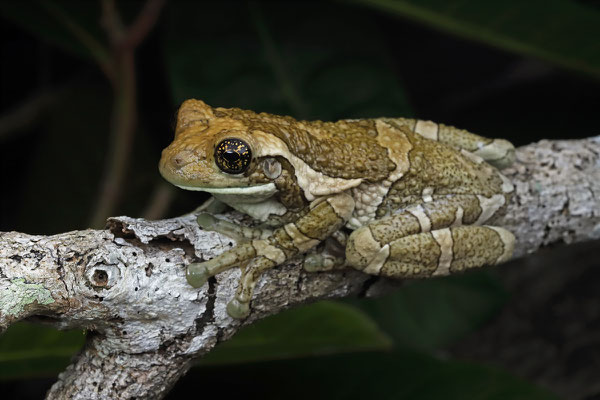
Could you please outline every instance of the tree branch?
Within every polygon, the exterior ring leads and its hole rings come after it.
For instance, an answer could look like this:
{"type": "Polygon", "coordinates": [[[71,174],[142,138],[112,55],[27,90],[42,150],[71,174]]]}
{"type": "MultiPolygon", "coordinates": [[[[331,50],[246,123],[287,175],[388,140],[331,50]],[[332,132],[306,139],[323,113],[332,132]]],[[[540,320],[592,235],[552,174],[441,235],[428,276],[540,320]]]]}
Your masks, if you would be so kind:
{"type": "MultiPolygon", "coordinates": [[[[108,230],[90,230],[70,232],[53,236],[36,236],[13,232],[0,233],[0,330],[21,319],[42,316],[60,328],[83,328],[91,331],[85,347],[48,393],[48,399],[100,399],[161,398],[190,367],[193,359],[207,353],[219,342],[227,340],[242,326],[291,306],[319,299],[352,296],[365,291],[364,284],[370,277],[354,270],[328,273],[305,273],[297,261],[267,272],[257,286],[250,316],[242,322],[229,318],[225,309],[227,302],[233,295],[240,272],[236,269],[222,273],[198,290],[187,285],[184,265],[212,257],[232,246],[231,240],[214,232],[200,231],[193,215],[157,221],[119,217],[109,219],[108,230]]],[[[504,218],[496,223],[513,231],[517,238],[515,258],[536,251],[539,247],[558,242],[570,243],[600,237],[600,137],[575,141],[544,141],[518,149],[516,165],[505,172],[516,186],[516,193],[504,218]]],[[[397,285],[389,280],[379,279],[366,290],[368,297],[391,290],[397,285]]]]}

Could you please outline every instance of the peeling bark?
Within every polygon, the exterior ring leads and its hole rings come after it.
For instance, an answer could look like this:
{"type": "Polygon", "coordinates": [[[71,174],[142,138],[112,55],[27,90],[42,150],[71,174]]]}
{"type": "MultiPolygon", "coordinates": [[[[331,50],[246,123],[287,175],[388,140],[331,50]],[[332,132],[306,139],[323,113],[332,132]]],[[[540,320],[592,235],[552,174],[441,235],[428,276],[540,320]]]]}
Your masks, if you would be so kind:
{"type": "MultiPolygon", "coordinates": [[[[85,347],[47,394],[49,399],[145,399],[162,398],[191,365],[193,359],[210,351],[217,342],[227,340],[242,326],[291,306],[320,299],[359,295],[373,296],[397,288],[397,283],[382,279],[374,280],[369,276],[353,270],[328,273],[305,273],[297,261],[267,272],[257,286],[250,316],[242,322],[230,318],[225,310],[228,300],[232,298],[240,272],[236,269],[220,274],[201,289],[190,288],[185,279],[185,265],[214,256],[233,246],[233,241],[216,233],[200,231],[192,214],[158,222],[126,217],[110,218],[107,229],[78,231],[51,236],[36,236],[13,232],[0,233],[0,332],[16,321],[30,317],[43,316],[59,329],[70,328],[90,330],[85,347]]],[[[517,149],[517,163],[505,172],[515,185],[516,192],[505,216],[495,223],[512,231],[518,237],[515,258],[535,251],[540,247],[559,242],[571,243],[600,237],[600,137],[575,141],[544,141],[517,149]]],[[[241,218],[235,214],[228,214],[229,218],[241,218]]]]}

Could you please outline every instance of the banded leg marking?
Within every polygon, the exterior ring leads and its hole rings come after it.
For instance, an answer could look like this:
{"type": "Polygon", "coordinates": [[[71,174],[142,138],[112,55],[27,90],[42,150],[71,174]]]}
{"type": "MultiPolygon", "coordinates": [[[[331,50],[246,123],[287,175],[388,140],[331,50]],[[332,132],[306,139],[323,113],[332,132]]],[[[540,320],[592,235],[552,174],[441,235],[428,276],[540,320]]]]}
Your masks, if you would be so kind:
{"type": "Polygon", "coordinates": [[[442,276],[486,265],[495,265],[506,261],[511,257],[514,246],[514,236],[508,231],[502,228],[487,226],[463,226],[436,230],[428,233],[421,233],[407,236],[379,246],[381,250],[371,253],[371,259],[366,268],[349,262],[349,265],[367,273],[395,278],[413,278],[431,276],[442,276]],[[385,259],[381,260],[386,253],[385,259]]]}
{"type": "MultiPolygon", "coordinates": [[[[402,211],[373,222],[368,226],[375,240],[391,241],[408,235],[445,228],[452,226],[479,224],[494,216],[504,202],[504,197],[485,198],[474,195],[446,195],[440,196],[432,195],[432,201],[411,206],[402,211]]],[[[355,230],[351,236],[360,236],[364,234],[359,232],[367,228],[363,227],[355,230]]]]}
{"type": "Polygon", "coordinates": [[[432,236],[439,246],[440,254],[438,262],[437,268],[432,275],[448,275],[453,258],[453,246],[454,242],[452,237],[452,233],[449,227],[444,229],[436,230],[431,232],[432,236]]]}
{"type": "Polygon", "coordinates": [[[423,120],[397,118],[386,120],[397,125],[403,125],[415,132],[428,139],[438,141],[458,149],[462,149],[466,151],[474,154],[494,166],[501,169],[509,166],[514,162],[515,156],[515,150],[513,145],[509,142],[503,139],[489,139],[455,127],[423,120]]]}
{"type": "Polygon", "coordinates": [[[367,273],[406,277],[413,276],[446,275],[453,271],[480,265],[504,261],[512,255],[512,234],[501,228],[485,228],[470,225],[483,223],[492,217],[505,203],[505,195],[496,195],[489,198],[475,195],[449,195],[442,197],[436,197],[430,202],[412,206],[397,214],[389,216],[358,229],[350,235],[346,249],[346,256],[348,264],[367,273]],[[476,257],[462,255],[462,246],[468,248],[472,245],[466,240],[456,241],[457,236],[468,235],[462,232],[479,232],[480,236],[473,236],[472,242],[477,243],[482,236],[488,240],[476,245],[483,252],[488,242],[492,248],[500,242],[506,244],[504,255],[491,256],[480,260],[476,257]],[[465,262],[461,259],[476,260],[465,262]]]}

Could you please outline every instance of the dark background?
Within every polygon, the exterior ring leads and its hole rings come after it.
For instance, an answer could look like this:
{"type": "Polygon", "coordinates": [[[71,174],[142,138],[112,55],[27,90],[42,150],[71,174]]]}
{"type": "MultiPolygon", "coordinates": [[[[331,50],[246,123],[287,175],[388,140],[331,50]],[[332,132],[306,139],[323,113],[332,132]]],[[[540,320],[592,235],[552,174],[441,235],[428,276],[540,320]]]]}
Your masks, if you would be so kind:
{"type": "MultiPolygon", "coordinates": [[[[46,234],[100,226],[108,215],[156,218],[175,216],[192,210],[206,197],[201,193],[177,191],[162,182],[156,168],[162,150],[172,139],[175,112],[183,99],[196,97],[213,106],[239,107],[309,119],[409,116],[455,125],[486,136],[507,138],[518,146],[543,139],[574,139],[598,135],[598,115],[600,108],[600,13],[597,1],[542,1],[380,2],[383,8],[351,2],[169,2],[158,14],[158,18],[136,48],[122,50],[110,38],[111,29],[98,2],[3,2],[0,11],[0,159],[2,171],[0,229],[46,234]],[[114,199],[102,215],[97,202],[121,153],[114,199]],[[105,48],[114,72],[106,75],[89,39],[105,48]],[[402,10],[405,2],[430,11],[424,18],[402,10]],[[120,131],[117,127],[136,116],[136,123],[120,131]],[[134,67],[125,61],[134,54],[134,67]],[[130,100],[138,109],[126,108],[130,100]],[[125,90],[134,81],[136,89],[125,90]]],[[[191,371],[169,396],[176,399],[188,393],[240,391],[252,398],[354,398],[370,395],[374,398],[549,398],[600,399],[600,353],[597,242],[564,248],[544,249],[528,259],[458,277],[407,284],[390,298],[340,303],[361,317],[342,322],[361,331],[367,325],[387,338],[350,341],[344,349],[336,348],[335,322],[307,306],[310,323],[333,325],[316,348],[299,342],[312,331],[310,325],[280,333],[294,316],[257,327],[267,340],[260,348],[240,341],[240,348],[191,371]],[[257,353],[249,362],[242,352],[257,353]]],[[[62,333],[21,324],[0,338],[0,384],[12,398],[40,398],[83,339],[81,332],[62,333]]],[[[132,26],[144,3],[131,1],[116,4],[124,26],[132,26]]]]}

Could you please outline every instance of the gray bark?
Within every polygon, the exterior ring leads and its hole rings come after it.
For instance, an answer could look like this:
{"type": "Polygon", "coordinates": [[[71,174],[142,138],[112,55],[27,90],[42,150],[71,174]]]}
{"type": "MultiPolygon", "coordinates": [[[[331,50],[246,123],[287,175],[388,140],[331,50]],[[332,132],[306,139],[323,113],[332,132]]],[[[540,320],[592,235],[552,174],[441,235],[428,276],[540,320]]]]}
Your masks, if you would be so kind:
{"type": "MultiPolygon", "coordinates": [[[[194,359],[208,352],[219,342],[227,340],[242,326],[291,306],[317,300],[362,294],[373,296],[393,289],[397,284],[384,279],[374,280],[358,271],[342,271],[327,273],[306,273],[296,261],[267,272],[257,286],[250,316],[243,322],[231,319],[225,312],[226,303],[232,298],[240,272],[236,269],[221,273],[201,289],[190,288],[185,279],[185,265],[215,256],[234,245],[233,241],[217,233],[201,231],[191,215],[157,221],[120,217],[110,219],[106,230],[75,231],[52,236],[37,236],[14,232],[0,233],[0,332],[18,320],[41,318],[60,329],[75,328],[90,330],[86,345],[48,393],[48,399],[145,399],[162,398],[191,365],[194,359]]],[[[571,141],[544,141],[519,148],[515,165],[504,172],[515,185],[516,191],[505,216],[495,224],[510,229],[517,237],[516,258],[553,243],[562,242],[569,243],[600,238],[600,137],[571,141]]],[[[241,218],[235,214],[228,214],[229,218],[241,218]]]]}

